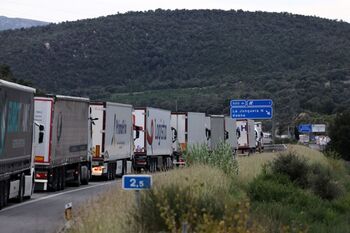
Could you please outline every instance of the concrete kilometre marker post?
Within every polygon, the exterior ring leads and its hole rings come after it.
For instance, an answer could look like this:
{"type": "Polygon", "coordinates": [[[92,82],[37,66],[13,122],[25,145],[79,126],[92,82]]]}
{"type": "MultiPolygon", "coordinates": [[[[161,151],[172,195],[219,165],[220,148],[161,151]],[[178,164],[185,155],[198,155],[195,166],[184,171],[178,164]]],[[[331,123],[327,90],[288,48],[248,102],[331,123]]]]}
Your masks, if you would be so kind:
{"type": "Polygon", "coordinates": [[[68,203],[65,205],[65,217],[66,221],[68,221],[72,220],[73,215],[72,210],[72,202],[68,203]]]}

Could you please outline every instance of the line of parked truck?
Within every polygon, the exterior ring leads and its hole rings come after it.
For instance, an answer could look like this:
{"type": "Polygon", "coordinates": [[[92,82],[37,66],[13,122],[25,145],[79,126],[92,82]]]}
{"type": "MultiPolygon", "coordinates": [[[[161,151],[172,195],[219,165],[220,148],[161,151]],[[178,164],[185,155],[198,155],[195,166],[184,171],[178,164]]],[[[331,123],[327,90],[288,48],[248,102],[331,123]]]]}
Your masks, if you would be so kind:
{"type": "Polygon", "coordinates": [[[231,146],[233,154],[239,150],[254,151],[257,147],[262,134],[252,120],[235,120],[223,115],[213,115],[209,116],[203,113],[189,112],[172,112],[167,110],[149,107],[139,108],[125,104],[91,101],[87,98],[74,97],[55,95],[35,96],[35,89],[2,80],[0,80],[0,208],[6,206],[9,199],[15,199],[20,202],[25,198],[29,198],[34,190],[48,191],[55,191],[64,189],[66,185],[86,185],[92,177],[100,177],[106,180],[111,180],[118,176],[135,171],[147,170],[151,172],[170,168],[175,164],[183,163],[181,156],[182,152],[191,146],[198,145],[204,145],[213,150],[220,143],[225,142],[231,146]]]}

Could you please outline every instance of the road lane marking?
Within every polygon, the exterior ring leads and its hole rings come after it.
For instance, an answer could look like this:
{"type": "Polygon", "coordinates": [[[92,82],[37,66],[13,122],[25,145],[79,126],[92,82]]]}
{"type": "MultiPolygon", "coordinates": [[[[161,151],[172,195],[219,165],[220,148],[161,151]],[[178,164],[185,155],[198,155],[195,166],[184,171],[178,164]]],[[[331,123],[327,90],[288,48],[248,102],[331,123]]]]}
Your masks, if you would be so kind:
{"type": "Polygon", "coordinates": [[[117,180],[117,181],[106,182],[85,187],[77,189],[69,190],[67,191],[54,194],[38,198],[38,199],[31,200],[18,204],[14,204],[14,205],[1,210],[0,209],[0,213],[19,207],[23,206],[37,202],[55,197],[63,195],[80,191],[92,188],[106,185],[116,183],[114,184],[121,183],[121,180],[117,180]]]}

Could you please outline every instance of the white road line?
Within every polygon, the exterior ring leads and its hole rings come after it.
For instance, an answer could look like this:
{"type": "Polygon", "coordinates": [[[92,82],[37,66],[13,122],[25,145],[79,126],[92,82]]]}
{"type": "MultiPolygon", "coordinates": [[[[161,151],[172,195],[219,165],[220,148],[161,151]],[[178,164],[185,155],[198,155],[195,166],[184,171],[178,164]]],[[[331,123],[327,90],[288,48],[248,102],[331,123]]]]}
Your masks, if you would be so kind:
{"type": "Polygon", "coordinates": [[[106,185],[114,183],[120,183],[120,180],[116,180],[118,181],[114,181],[108,182],[92,185],[85,187],[77,189],[75,189],[59,193],[46,196],[36,199],[28,201],[8,207],[2,210],[0,210],[0,213],[19,207],[37,202],[55,197],[63,195],[80,191],[92,188],[106,185]]]}

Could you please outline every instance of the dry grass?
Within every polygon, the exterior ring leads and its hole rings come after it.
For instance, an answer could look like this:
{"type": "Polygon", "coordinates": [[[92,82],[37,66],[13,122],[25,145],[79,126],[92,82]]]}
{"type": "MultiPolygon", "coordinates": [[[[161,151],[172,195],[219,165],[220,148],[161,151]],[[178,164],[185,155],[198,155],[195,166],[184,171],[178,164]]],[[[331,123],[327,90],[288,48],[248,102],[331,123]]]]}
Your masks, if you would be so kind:
{"type": "MultiPolygon", "coordinates": [[[[134,209],[135,203],[135,197],[133,192],[121,190],[119,181],[116,186],[85,204],[76,214],[74,226],[67,231],[73,233],[107,232],[124,233],[130,231],[129,226],[131,214],[134,209]]],[[[202,188],[200,195],[204,195],[207,193],[214,193],[220,190],[224,193],[232,192],[232,181],[221,169],[202,165],[196,165],[180,169],[176,169],[163,173],[152,174],[154,188],[160,188],[167,185],[172,184],[185,188],[190,184],[200,184],[202,188]]],[[[237,182],[240,186],[247,184],[251,181],[261,172],[263,165],[277,157],[279,153],[262,153],[245,157],[241,157],[237,159],[239,167],[239,172],[237,182]]],[[[311,162],[317,162],[323,164],[328,164],[327,158],[322,153],[315,151],[303,146],[295,145],[289,145],[287,150],[291,150],[306,158],[311,162]]],[[[243,198],[245,194],[237,188],[237,199],[243,198]]]]}
{"type": "Polygon", "coordinates": [[[72,228],[67,231],[69,232],[80,233],[103,232],[123,232],[123,226],[127,219],[127,212],[131,209],[135,202],[135,197],[131,193],[120,188],[121,184],[119,182],[109,190],[92,199],[79,208],[75,215],[74,224],[72,228]]]}
{"type": "MultiPolygon", "coordinates": [[[[68,232],[75,233],[108,232],[123,233],[130,231],[128,224],[130,220],[130,214],[135,204],[135,197],[133,192],[121,190],[121,184],[117,183],[115,187],[93,199],[80,208],[77,212],[74,225],[68,232]]],[[[201,184],[201,195],[205,195],[208,193],[216,192],[221,189],[223,193],[228,193],[230,188],[230,179],[219,169],[197,164],[196,166],[176,169],[163,173],[152,174],[153,176],[153,187],[156,189],[161,189],[161,187],[171,184],[178,185],[179,187],[186,188],[190,184],[201,184]]]]}
{"type": "MultiPolygon", "coordinates": [[[[279,155],[279,153],[274,153],[257,153],[250,156],[240,157],[237,159],[239,168],[238,180],[243,184],[245,184],[251,181],[258,175],[262,172],[263,165],[271,161],[279,155]]],[[[301,145],[288,145],[287,153],[292,151],[296,153],[296,154],[305,158],[312,163],[319,163],[324,165],[328,165],[328,161],[326,157],[320,152],[301,145]]]]}

